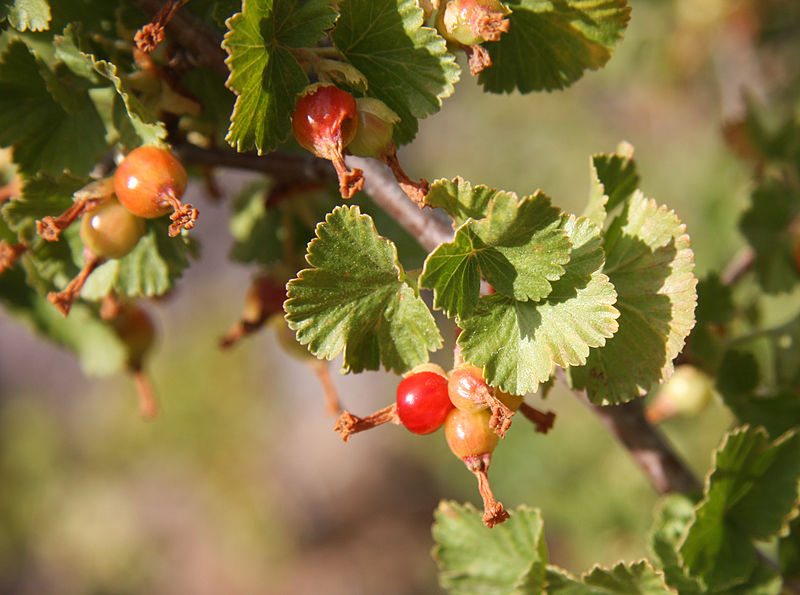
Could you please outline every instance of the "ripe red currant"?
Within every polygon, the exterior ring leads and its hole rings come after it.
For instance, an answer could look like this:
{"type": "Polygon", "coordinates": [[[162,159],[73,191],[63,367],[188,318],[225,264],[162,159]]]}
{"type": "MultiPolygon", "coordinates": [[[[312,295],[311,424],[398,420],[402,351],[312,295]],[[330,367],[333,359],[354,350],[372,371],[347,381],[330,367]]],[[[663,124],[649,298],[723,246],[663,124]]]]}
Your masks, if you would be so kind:
{"type": "Polygon", "coordinates": [[[447,378],[439,373],[431,371],[418,371],[411,374],[401,381],[397,389],[397,414],[402,424],[410,431],[417,434],[427,434],[436,431],[443,423],[448,414],[453,408],[447,393],[447,378]]]}
{"type": "Polygon", "coordinates": [[[344,161],[343,150],[353,139],[358,129],[358,122],[356,102],[352,95],[330,84],[316,83],[307,87],[298,97],[292,119],[293,133],[299,144],[317,156],[332,161],[340,180],[340,192],[343,198],[348,199],[363,187],[363,172],[359,169],[349,170],[344,161]]]}
{"type": "Polygon", "coordinates": [[[170,218],[174,221],[170,228],[170,236],[178,235],[181,229],[191,229],[197,217],[197,210],[189,204],[183,204],[180,200],[186,190],[187,182],[187,173],[182,165],[172,153],[159,147],[147,145],[139,147],[127,155],[117,168],[114,178],[115,191],[120,202],[135,215],[145,218],[156,218],[174,211],[170,218]]]}
{"type": "Polygon", "coordinates": [[[136,216],[118,202],[116,198],[112,197],[84,215],[81,221],[80,235],[84,246],[100,257],[116,259],[121,258],[128,254],[136,245],[147,229],[144,220],[136,216]]]}

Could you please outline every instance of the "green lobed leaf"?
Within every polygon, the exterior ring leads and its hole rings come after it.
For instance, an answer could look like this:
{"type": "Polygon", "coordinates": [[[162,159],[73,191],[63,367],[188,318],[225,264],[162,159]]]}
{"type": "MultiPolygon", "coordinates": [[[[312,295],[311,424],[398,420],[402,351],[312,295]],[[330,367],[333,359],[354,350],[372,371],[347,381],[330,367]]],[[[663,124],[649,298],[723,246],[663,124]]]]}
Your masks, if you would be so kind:
{"type": "Polygon", "coordinates": [[[511,518],[504,523],[492,529],[488,529],[483,525],[480,512],[469,504],[463,505],[448,501],[442,501],[434,514],[435,520],[432,530],[436,545],[432,553],[440,569],[439,581],[442,587],[453,593],[463,594],[476,593],[541,593],[544,584],[547,555],[540,511],[522,506],[512,513],[511,518]]]}
{"type": "Polygon", "coordinates": [[[674,589],[682,595],[701,595],[703,591],[703,586],[697,579],[690,577],[683,566],[677,550],[684,537],[694,514],[695,502],[685,494],[674,493],[666,496],[660,501],[656,510],[654,522],[650,537],[650,548],[660,563],[667,585],[674,589]]]}
{"type": "Polygon", "coordinates": [[[327,0],[244,0],[241,11],[227,20],[228,30],[221,46],[229,53],[226,61],[231,73],[226,84],[237,96],[226,141],[238,151],[256,149],[259,154],[271,151],[288,138],[291,131],[290,119],[296,97],[310,81],[290,50],[314,45],[333,24],[336,17],[327,0]]]}
{"type": "Polygon", "coordinates": [[[501,36],[500,41],[484,43],[492,58],[492,66],[480,73],[478,80],[488,92],[509,93],[516,89],[523,93],[564,88],[579,79],[588,68],[594,70],[603,66],[612,55],[614,47],[622,36],[630,16],[630,10],[626,0],[509,0],[505,3],[511,8],[509,31],[501,36]]]}
{"type": "Polygon", "coordinates": [[[64,317],[60,312],[41,295],[26,283],[25,273],[16,267],[0,276],[0,301],[4,304],[6,312],[27,324],[39,334],[76,353],[85,372],[91,375],[102,375],[114,373],[124,369],[127,359],[127,354],[124,346],[110,326],[102,321],[95,310],[79,302],[74,304],[68,317],[64,317]]]}
{"type": "Polygon", "coordinates": [[[445,209],[454,220],[454,226],[459,227],[469,219],[479,220],[486,217],[488,213],[489,203],[498,195],[504,192],[481,185],[473,187],[470,183],[458,177],[451,180],[441,179],[434,181],[424,199],[425,204],[431,207],[439,207],[445,209]]]}
{"type": "Polygon", "coordinates": [[[732,290],[728,285],[723,284],[716,273],[710,273],[704,279],[700,280],[697,287],[698,299],[696,311],[696,317],[698,324],[708,324],[721,325],[726,324],[732,320],[735,314],[735,307],[733,303],[732,290]]]}
{"type": "Polygon", "coordinates": [[[800,518],[796,518],[791,524],[789,534],[782,538],[779,542],[779,553],[780,567],[783,575],[792,580],[796,581],[800,579],[800,518]]]}
{"type": "Polygon", "coordinates": [[[607,276],[601,272],[603,261],[602,239],[600,229],[586,218],[562,217],[561,225],[573,245],[570,261],[565,265],[565,274],[553,284],[550,294],[539,302],[521,302],[498,293],[480,298],[473,315],[461,321],[462,331],[458,339],[464,360],[484,368],[488,383],[514,395],[537,391],[539,385],[551,377],[556,365],[563,367],[581,365],[586,362],[591,348],[601,346],[616,332],[619,313],[614,307],[617,295],[607,276]]]}
{"type": "Polygon", "coordinates": [[[610,155],[602,154],[594,155],[591,160],[591,187],[589,203],[583,214],[596,224],[601,226],[605,223],[607,214],[631,197],[638,187],[640,179],[633,156],[633,147],[623,142],[617,152],[610,155]]]}
{"type": "Polygon", "coordinates": [[[6,8],[0,7],[0,17],[5,16],[12,27],[18,31],[22,32],[27,31],[46,31],[49,27],[51,16],[50,5],[48,0],[10,0],[9,4],[6,8]]]}
{"type": "Polygon", "coordinates": [[[585,366],[568,370],[572,388],[585,389],[591,402],[602,404],[620,403],[645,394],[653,384],[666,378],[672,373],[672,361],[682,348],[685,340],[694,325],[694,311],[696,303],[696,279],[693,274],[694,261],[689,239],[682,224],[674,212],[637,192],[620,215],[613,221],[605,237],[606,262],[603,271],[607,274],[618,294],[619,330],[603,347],[592,351],[585,366]]]}
{"type": "Polygon", "coordinates": [[[798,481],[800,477],[800,433],[790,433],[771,444],[765,430],[745,427],[729,433],[715,457],[715,468],[707,480],[704,499],[696,509],[694,520],[680,549],[680,555],[692,575],[701,579],[708,589],[726,589],[748,581],[759,562],[752,540],[765,540],[787,532],[788,522],[798,514],[798,481]]]}
{"type": "Polygon", "coordinates": [[[633,594],[652,595],[668,594],[673,592],[665,585],[663,576],[651,566],[649,562],[644,560],[631,564],[620,562],[611,569],[596,567],[590,572],[585,574],[580,581],[554,566],[548,567],[546,593],[562,595],[610,595],[614,594],[623,595],[633,594]]]}
{"type": "Polygon", "coordinates": [[[562,226],[559,209],[552,207],[548,197],[540,193],[518,200],[514,194],[502,192],[494,195],[488,206],[487,218],[478,221],[468,220],[457,230],[453,241],[441,245],[428,256],[420,281],[421,286],[434,289],[434,306],[445,311],[448,316],[468,317],[478,302],[481,276],[499,293],[523,301],[538,300],[551,293],[551,283],[564,274],[564,265],[569,261],[571,244],[562,226]]]}
{"type": "MultiPolygon", "coordinates": [[[[66,78],[60,79],[20,41],[14,39],[0,58],[0,146],[13,146],[15,162],[23,173],[31,175],[41,172],[56,177],[66,170],[77,176],[87,175],[106,148],[105,126],[87,92],[87,85],[78,77],[73,78],[72,91],[76,94],[66,106],[58,102],[51,91],[54,84],[66,84],[66,78]]],[[[61,87],[55,97],[68,95],[69,91],[61,87]]]]}
{"type": "Polygon", "coordinates": [[[150,297],[162,295],[172,289],[176,281],[189,265],[188,256],[189,245],[183,237],[172,238],[168,236],[169,221],[165,218],[147,220],[148,230],[132,251],[122,258],[110,260],[94,271],[87,281],[81,293],[81,298],[89,300],[100,300],[113,290],[119,294],[130,297],[150,297]]]}
{"type": "Polygon", "coordinates": [[[716,387],[724,402],[742,423],[764,427],[770,435],[776,437],[793,428],[800,426],[800,400],[796,391],[791,388],[760,390],[761,376],[757,359],[750,353],[735,350],[731,350],[726,353],[718,370],[716,387]]]}
{"type": "Polygon", "coordinates": [[[378,234],[369,215],[362,215],[358,206],[336,208],[317,226],[315,239],[309,244],[306,259],[312,268],[302,270],[287,286],[289,299],[284,305],[290,327],[297,332],[297,339],[319,358],[331,359],[344,349],[343,371],[355,372],[378,369],[382,363],[386,369],[401,373],[428,360],[428,353],[441,347],[442,339],[430,312],[406,278],[398,262],[395,245],[378,234]]]}
{"type": "Polygon", "coordinates": [[[423,12],[413,0],[342,0],[339,4],[340,15],[331,37],[336,47],[368,80],[371,95],[381,100],[400,116],[402,122],[396,127],[394,138],[398,144],[408,143],[415,137],[418,127],[417,120],[440,111],[442,99],[451,95],[460,73],[454,57],[447,50],[445,41],[432,28],[423,26],[423,12]]]}

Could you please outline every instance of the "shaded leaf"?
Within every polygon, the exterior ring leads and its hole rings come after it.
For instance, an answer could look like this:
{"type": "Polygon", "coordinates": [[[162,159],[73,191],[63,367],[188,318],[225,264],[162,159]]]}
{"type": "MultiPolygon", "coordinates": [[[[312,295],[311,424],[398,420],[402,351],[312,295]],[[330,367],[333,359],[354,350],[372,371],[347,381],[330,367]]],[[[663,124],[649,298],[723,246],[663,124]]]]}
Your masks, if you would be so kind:
{"type": "Polygon", "coordinates": [[[602,226],[606,220],[607,214],[632,196],[638,187],[640,179],[633,156],[633,147],[624,143],[616,153],[609,155],[603,154],[593,155],[591,162],[591,187],[589,203],[583,214],[595,223],[602,226]]]}
{"type": "Polygon", "coordinates": [[[483,525],[481,513],[469,504],[461,505],[454,502],[442,501],[436,511],[432,532],[436,543],[433,554],[440,569],[439,581],[442,587],[453,593],[539,593],[543,589],[547,554],[540,513],[537,509],[521,507],[514,511],[508,521],[490,530],[483,525]]]}
{"type": "Polygon", "coordinates": [[[487,216],[489,204],[497,195],[504,192],[495,189],[491,189],[483,185],[473,187],[469,182],[457,177],[451,180],[440,179],[431,184],[428,194],[424,197],[424,203],[432,207],[439,207],[444,209],[453,217],[455,226],[459,227],[469,219],[479,220],[487,216]]]}
{"type": "Polygon", "coordinates": [[[367,78],[371,95],[381,100],[400,116],[401,122],[395,127],[394,139],[399,144],[408,143],[415,137],[418,127],[417,120],[437,112],[441,107],[442,99],[452,94],[460,72],[453,55],[447,52],[445,41],[431,28],[423,26],[423,13],[413,0],[342,0],[339,4],[340,15],[332,35],[333,42],[350,63],[367,78]]]}

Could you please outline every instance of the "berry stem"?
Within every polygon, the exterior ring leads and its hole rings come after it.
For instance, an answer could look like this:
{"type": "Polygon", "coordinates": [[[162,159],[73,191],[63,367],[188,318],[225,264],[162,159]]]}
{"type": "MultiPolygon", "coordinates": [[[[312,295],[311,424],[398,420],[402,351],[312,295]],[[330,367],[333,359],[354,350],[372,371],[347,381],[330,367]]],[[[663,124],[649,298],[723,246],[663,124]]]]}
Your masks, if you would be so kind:
{"type": "Polygon", "coordinates": [[[339,433],[343,441],[347,442],[353,434],[368,430],[383,424],[388,423],[400,424],[401,423],[396,411],[397,405],[394,403],[370,415],[363,418],[358,417],[345,410],[341,412],[333,429],[339,433]]]}
{"type": "Polygon", "coordinates": [[[417,183],[407,175],[400,164],[397,155],[396,145],[392,142],[389,147],[380,158],[392,171],[401,189],[421,208],[425,207],[424,199],[429,190],[429,184],[427,180],[422,178],[417,183]]]}
{"type": "Polygon", "coordinates": [[[38,234],[48,241],[58,241],[61,232],[65,229],[79,217],[100,205],[106,198],[100,198],[80,199],[75,201],[70,207],[57,217],[47,216],[40,220],[36,220],[36,229],[38,234]]]}
{"type": "Polygon", "coordinates": [[[11,268],[21,255],[28,250],[28,245],[22,242],[11,244],[4,240],[0,242],[0,275],[10,268],[11,268]]]}
{"type": "Polygon", "coordinates": [[[141,417],[146,420],[151,420],[156,418],[159,412],[159,408],[152,385],[148,376],[141,367],[132,367],[131,372],[137,389],[139,410],[141,417]]]}
{"type": "Polygon", "coordinates": [[[78,295],[89,276],[93,271],[105,262],[104,258],[100,257],[85,249],[84,254],[85,263],[83,268],[73,280],[60,292],[52,292],[48,293],[47,298],[66,318],[74,301],[78,295]]]}
{"type": "Polygon", "coordinates": [[[556,415],[553,411],[543,412],[523,402],[519,408],[520,413],[530,421],[535,424],[537,432],[545,434],[552,428],[556,415]]]}
{"type": "Polygon", "coordinates": [[[347,199],[351,198],[356,192],[362,189],[364,182],[363,172],[360,168],[349,169],[345,163],[341,150],[331,155],[331,160],[337,173],[340,184],[339,188],[342,198],[347,199]]]}
{"type": "Polygon", "coordinates": [[[266,314],[256,321],[240,320],[231,327],[219,341],[219,348],[224,350],[231,347],[240,340],[252,333],[256,331],[262,327],[267,318],[266,314]]]}
{"type": "Polygon", "coordinates": [[[312,371],[317,377],[322,387],[325,400],[327,413],[332,416],[337,415],[342,411],[342,407],[337,390],[333,382],[328,362],[314,358],[307,360],[307,364],[312,371]]]}
{"type": "Polygon", "coordinates": [[[483,522],[488,528],[492,528],[497,524],[501,523],[509,518],[509,514],[504,508],[502,502],[496,500],[493,494],[487,474],[491,459],[491,454],[482,454],[484,455],[464,457],[462,460],[467,467],[475,476],[478,482],[478,488],[484,504],[483,522]]]}

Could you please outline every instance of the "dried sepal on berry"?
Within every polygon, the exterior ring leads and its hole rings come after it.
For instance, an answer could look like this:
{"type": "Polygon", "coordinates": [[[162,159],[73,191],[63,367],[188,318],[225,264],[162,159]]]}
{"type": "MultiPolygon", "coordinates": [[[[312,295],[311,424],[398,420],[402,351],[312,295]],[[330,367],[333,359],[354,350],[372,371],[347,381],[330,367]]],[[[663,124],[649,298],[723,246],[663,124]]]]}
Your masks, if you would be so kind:
{"type": "Polygon", "coordinates": [[[488,41],[499,41],[502,34],[508,32],[511,22],[506,18],[511,12],[507,6],[497,0],[449,0],[437,15],[436,26],[439,32],[445,39],[462,47],[467,53],[471,74],[476,75],[493,64],[488,51],[480,45],[488,41]]]}
{"type": "Polygon", "coordinates": [[[91,182],[73,194],[73,205],[57,217],[47,216],[36,222],[37,233],[47,241],[58,241],[61,232],[74,222],[77,218],[90,211],[114,195],[114,180],[111,176],[91,182]]]}
{"type": "Polygon", "coordinates": [[[417,182],[410,178],[400,165],[397,155],[397,148],[393,140],[394,128],[400,120],[399,116],[384,103],[377,99],[369,97],[356,99],[358,111],[358,128],[354,138],[348,147],[349,152],[356,156],[376,158],[389,166],[402,190],[421,207],[424,206],[424,198],[429,189],[429,183],[423,178],[417,182]]]}
{"type": "Polygon", "coordinates": [[[159,11],[151,21],[138,30],[134,36],[134,41],[138,49],[144,52],[153,52],[164,39],[165,35],[165,28],[179,8],[189,0],[167,0],[159,11]]]}
{"type": "Polygon", "coordinates": [[[467,468],[474,474],[478,482],[479,491],[484,504],[483,523],[490,528],[510,517],[501,502],[497,501],[493,495],[487,473],[491,462],[491,455],[499,441],[499,437],[489,426],[490,413],[486,409],[471,413],[455,408],[448,415],[444,424],[446,440],[453,454],[462,460],[467,468]]]}
{"type": "Polygon", "coordinates": [[[180,201],[187,187],[187,173],[178,159],[168,150],[152,145],[144,145],[130,152],[118,166],[114,176],[114,188],[119,201],[136,216],[144,218],[157,218],[172,212],[169,218],[173,221],[169,229],[169,235],[174,238],[183,229],[189,230],[194,227],[199,211],[190,204],[185,204],[180,201]]]}
{"type": "Polygon", "coordinates": [[[356,102],[352,95],[330,84],[316,83],[307,87],[298,96],[292,118],[293,133],[299,144],[318,157],[329,160],[333,163],[339,179],[341,196],[345,199],[351,198],[364,184],[363,171],[357,168],[350,170],[345,164],[343,152],[356,134],[358,123],[356,102]]]}

